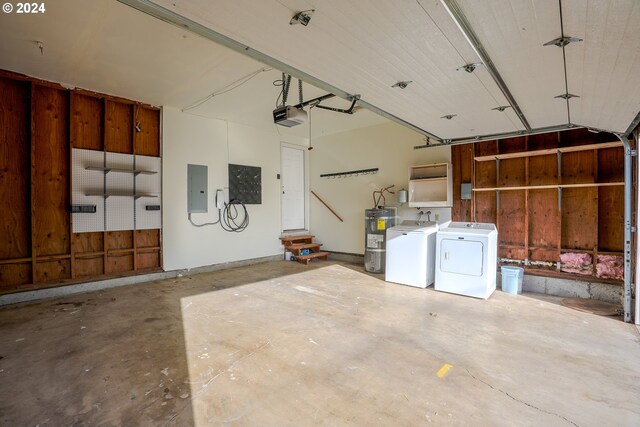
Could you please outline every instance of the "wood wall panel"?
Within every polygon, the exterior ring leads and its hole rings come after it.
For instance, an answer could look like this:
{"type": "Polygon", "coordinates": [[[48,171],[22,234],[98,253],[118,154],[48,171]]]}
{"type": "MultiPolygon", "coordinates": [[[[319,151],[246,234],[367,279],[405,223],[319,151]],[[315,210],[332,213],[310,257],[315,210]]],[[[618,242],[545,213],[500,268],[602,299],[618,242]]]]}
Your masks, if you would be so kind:
{"type": "MultiPolygon", "coordinates": [[[[552,184],[554,185],[558,183],[557,155],[549,155],[547,156],[538,156],[530,157],[528,169],[529,173],[528,185],[548,185],[552,184]]],[[[555,200],[554,203],[558,204],[555,200]]]]}
{"type": "Polygon", "coordinates": [[[136,113],[134,113],[135,121],[139,123],[141,131],[134,133],[135,153],[141,155],[160,157],[160,111],[156,109],[151,109],[137,105],[135,108],[136,113]]]}
{"type": "Polygon", "coordinates": [[[562,184],[569,184],[592,183],[596,182],[597,166],[597,152],[593,151],[570,152],[562,154],[562,162],[561,166],[562,170],[562,184]]]}
{"type": "Polygon", "coordinates": [[[613,252],[620,252],[624,251],[624,187],[613,187],[605,188],[601,187],[598,191],[598,248],[600,251],[613,252]]]}
{"type": "Polygon", "coordinates": [[[528,150],[540,150],[545,149],[554,148],[558,147],[559,137],[559,133],[547,133],[543,134],[530,135],[528,136],[527,145],[528,150]]]}
{"type": "Polygon", "coordinates": [[[26,285],[32,283],[31,270],[31,263],[18,263],[16,264],[8,264],[0,265],[0,293],[4,293],[20,289],[20,285],[26,285]]]}
{"type": "Polygon", "coordinates": [[[499,246],[498,251],[498,257],[501,258],[514,259],[519,260],[525,258],[527,253],[526,249],[523,247],[511,247],[499,246]]]}
{"type": "Polygon", "coordinates": [[[622,147],[617,147],[615,148],[611,148],[603,149],[598,151],[598,160],[597,173],[599,182],[624,182],[624,151],[622,147]]]}
{"type": "Polygon", "coordinates": [[[71,274],[70,260],[53,260],[55,261],[38,262],[36,263],[35,274],[35,283],[41,283],[54,282],[70,278],[71,274]]]}
{"type": "Polygon", "coordinates": [[[109,100],[105,100],[105,136],[104,147],[105,151],[129,154],[133,154],[133,122],[132,105],[109,100]]]}
{"type": "Polygon", "coordinates": [[[137,253],[137,268],[140,270],[151,269],[155,269],[159,268],[160,264],[160,256],[159,252],[137,253]]]}
{"type": "Polygon", "coordinates": [[[473,144],[467,144],[465,145],[454,145],[451,152],[452,162],[453,188],[453,197],[452,216],[457,218],[461,221],[472,221],[472,209],[473,205],[472,200],[461,200],[461,183],[473,183],[473,144]]]}
{"type": "Polygon", "coordinates": [[[497,141],[498,149],[498,153],[515,153],[525,151],[527,150],[527,137],[517,137],[515,138],[508,138],[497,141]]]}
{"type": "Polygon", "coordinates": [[[133,262],[133,252],[128,254],[121,254],[110,256],[107,259],[105,270],[105,274],[115,274],[128,272],[133,271],[134,267],[133,262]]]}
{"type": "MultiPolygon", "coordinates": [[[[526,158],[518,158],[516,159],[505,159],[500,161],[499,166],[499,171],[498,186],[522,186],[526,185],[526,158]]],[[[486,162],[490,164],[494,162],[486,162]]]]}
{"type": "MultiPolygon", "coordinates": [[[[35,162],[32,166],[33,212],[33,239],[37,256],[66,254],[70,253],[70,217],[67,209],[70,204],[69,157],[68,115],[69,109],[69,92],[35,84],[33,91],[33,100],[32,104],[34,133],[32,141],[33,145],[32,149],[35,162]]],[[[36,274],[36,280],[41,276],[36,274]]]]}
{"type": "Polygon", "coordinates": [[[104,269],[104,259],[102,255],[98,255],[90,258],[76,258],[74,266],[74,273],[75,277],[79,278],[86,277],[95,277],[100,275],[105,274],[104,269]]]}
{"type": "Polygon", "coordinates": [[[525,190],[520,191],[505,191],[500,193],[498,217],[499,231],[498,238],[500,244],[507,245],[520,245],[524,246],[526,230],[525,225],[525,211],[523,207],[525,206],[525,190]]]}
{"type": "Polygon", "coordinates": [[[161,230],[153,230],[100,233],[71,233],[70,202],[70,148],[77,148],[134,154],[134,147],[140,155],[160,156],[160,111],[150,106],[139,105],[136,113],[134,103],[81,90],[68,90],[58,85],[4,72],[0,78],[0,207],[0,294],[72,283],[84,280],[132,273],[136,270],[160,269],[162,263],[161,230]],[[140,123],[141,132],[135,132],[133,118],[140,123]]]}
{"type": "Polygon", "coordinates": [[[575,188],[573,189],[564,189],[562,193],[562,248],[567,249],[592,250],[597,247],[597,237],[596,232],[598,213],[598,188],[575,188]]]}
{"type": "MultiPolygon", "coordinates": [[[[560,214],[557,201],[558,197],[558,192],[554,189],[548,190],[529,190],[529,198],[528,202],[529,212],[529,245],[538,248],[559,248],[560,240],[560,214]]],[[[558,259],[552,258],[548,260],[556,260],[558,259]]]]}
{"type": "MultiPolygon", "coordinates": [[[[601,187],[563,188],[559,205],[557,189],[501,191],[497,197],[496,192],[473,192],[473,220],[497,224],[500,243],[499,256],[505,258],[537,261],[558,262],[561,252],[587,252],[594,256],[602,252],[622,255],[624,240],[623,210],[624,206],[624,190],[622,186],[605,186],[601,187]]],[[[452,157],[454,186],[459,184],[467,170],[474,170],[474,189],[507,186],[526,186],[568,184],[619,183],[623,181],[624,152],[621,147],[571,152],[561,154],[561,174],[558,169],[558,156],[554,154],[515,159],[504,159],[499,161],[499,177],[495,161],[474,161],[470,166],[463,155],[462,146],[452,147],[452,157]]],[[[527,136],[497,141],[486,141],[474,144],[472,150],[477,157],[565,147],[618,141],[614,135],[605,133],[592,133],[582,128],[571,131],[527,136]]],[[[453,221],[465,221],[469,220],[458,190],[454,190],[453,221]]],[[[550,269],[555,271],[559,267],[527,266],[528,270],[550,269]]]]}
{"type": "Polygon", "coordinates": [[[160,247],[160,235],[159,230],[155,229],[150,230],[135,230],[136,248],[160,247]]]}
{"type": "Polygon", "coordinates": [[[90,232],[88,233],[73,233],[72,237],[72,241],[74,253],[83,253],[102,252],[104,248],[103,239],[103,232],[90,232]]]}
{"type": "Polygon", "coordinates": [[[103,125],[104,113],[103,108],[104,104],[102,99],[95,97],[72,92],[70,100],[71,105],[70,128],[70,140],[72,148],[77,148],[94,150],[103,151],[103,125]]]}
{"type": "MultiPolygon", "coordinates": [[[[0,78],[0,93],[2,97],[0,101],[0,234],[0,260],[18,258],[29,257],[31,250],[31,217],[29,176],[30,172],[29,162],[30,156],[29,140],[30,118],[30,84],[26,82],[0,78]]],[[[23,267],[14,269],[6,267],[0,274],[0,283],[22,283],[24,279],[23,267]],[[14,272],[17,277],[10,277],[14,272]]],[[[25,276],[30,277],[30,273],[25,276]]]]}
{"type": "Polygon", "coordinates": [[[133,249],[133,231],[113,231],[105,233],[105,245],[107,250],[129,249],[133,249]]]}
{"type": "Polygon", "coordinates": [[[529,248],[529,259],[533,261],[558,262],[560,259],[560,249],[555,249],[533,248],[529,248]]]}
{"type": "MultiPolygon", "coordinates": [[[[497,214],[496,213],[496,196],[495,192],[480,192],[475,194],[475,199],[474,203],[475,207],[475,221],[483,223],[496,223],[497,214]]],[[[459,219],[455,218],[453,219],[456,221],[459,219]]]]}

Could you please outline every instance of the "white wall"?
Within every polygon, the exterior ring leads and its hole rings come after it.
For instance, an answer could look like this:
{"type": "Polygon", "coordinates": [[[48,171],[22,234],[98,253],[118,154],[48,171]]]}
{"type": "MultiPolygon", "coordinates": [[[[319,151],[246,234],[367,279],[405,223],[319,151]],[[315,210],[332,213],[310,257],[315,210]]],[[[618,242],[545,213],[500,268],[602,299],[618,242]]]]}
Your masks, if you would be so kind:
{"type": "MultiPolygon", "coordinates": [[[[323,245],[325,250],[359,254],[364,252],[364,210],[373,207],[372,191],[395,184],[394,190],[408,187],[408,166],[451,161],[450,147],[414,150],[413,146],[424,145],[424,137],[393,122],[383,124],[317,138],[310,141],[313,148],[309,153],[310,173],[310,189],[314,191],[343,218],[344,222],[340,221],[313,196],[310,201],[310,230],[323,245]],[[319,178],[320,174],[362,169],[376,168],[380,168],[377,174],[337,179],[319,178]]],[[[451,220],[451,208],[421,208],[425,212],[430,209],[432,221],[438,214],[438,222],[451,220]]],[[[412,208],[400,208],[398,212],[400,219],[417,219],[419,210],[412,208]]],[[[387,205],[398,206],[396,195],[387,196],[387,205]]]]}
{"type": "Polygon", "coordinates": [[[279,135],[276,128],[256,128],[216,119],[210,119],[183,113],[177,109],[165,107],[163,111],[163,151],[162,155],[163,173],[163,253],[165,270],[183,269],[281,254],[280,233],[280,182],[277,178],[280,168],[280,141],[306,146],[307,139],[279,135]],[[216,190],[228,186],[227,169],[228,163],[262,167],[262,205],[247,205],[250,216],[250,224],[243,233],[227,233],[218,225],[196,228],[189,223],[187,215],[187,164],[208,165],[209,214],[191,214],[195,223],[209,222],[218,219],[214,199],[216,190]]]}

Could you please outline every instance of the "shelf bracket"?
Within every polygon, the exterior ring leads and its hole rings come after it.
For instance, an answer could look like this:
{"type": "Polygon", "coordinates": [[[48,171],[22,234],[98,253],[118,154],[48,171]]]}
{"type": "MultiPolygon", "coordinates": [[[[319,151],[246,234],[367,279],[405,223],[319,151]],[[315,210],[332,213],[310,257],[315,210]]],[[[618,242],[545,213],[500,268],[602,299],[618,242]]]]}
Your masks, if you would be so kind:
{"type": "Polygon", "coordinates": [[[562,209],[562,187],[558,187],[558,210],[561,211],[562,209]]]}

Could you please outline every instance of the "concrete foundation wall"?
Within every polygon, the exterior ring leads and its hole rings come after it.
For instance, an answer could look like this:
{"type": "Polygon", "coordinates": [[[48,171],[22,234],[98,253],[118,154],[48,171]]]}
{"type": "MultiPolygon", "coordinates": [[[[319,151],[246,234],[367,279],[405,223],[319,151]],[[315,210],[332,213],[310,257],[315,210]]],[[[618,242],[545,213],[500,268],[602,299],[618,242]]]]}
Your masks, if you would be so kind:
{"type": "MultiPolygon", "coordinates": [[[[596,283],[585,281],[531,275],[525,274],[523,280],[523,291],[546,294],[563,297],[573,297],[598,300],[615,304],[621,304],[623,295],[623,287],[620,285],[601,283],[596,283]]],[[[500,289],[502,281],[500,272],[498,272],[497,281],[497,288],[500,289]]]]}

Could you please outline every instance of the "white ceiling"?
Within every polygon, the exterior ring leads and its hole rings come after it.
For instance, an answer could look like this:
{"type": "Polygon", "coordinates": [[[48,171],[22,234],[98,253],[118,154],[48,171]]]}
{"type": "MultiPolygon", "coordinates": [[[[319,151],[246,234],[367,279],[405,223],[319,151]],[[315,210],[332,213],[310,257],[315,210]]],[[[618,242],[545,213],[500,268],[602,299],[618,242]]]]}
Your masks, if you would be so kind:
{"type": "MultiPolygon", "coordinates": [[[[155,3],[313,76],[348,93],[361,95],[365,101],[443,138],[455,138],[519,130],[524,128],[511,108],[502,113],[491,110],[507,102],[484,68],[469,75],[455,68],[479,60],[439,0],[242,0],[229,1],[193,0],[151,0],[155,3]],[[316,9],[308,27],[289,25],[289,20],[297,11],[316,9]],[[399,80],[413,80],[412,84],[404,91],[390,87],[399,80]],[[440,119],[445,114],[458,114],[453,120],[440,119]]],[[[640,64],[640,41],[630,24],[640,22],[640,3],[636,0],[562,0],[565,35],[583,38],[584,42],[566,47],[569,91],[581,97],[570,101],[571,123],[624,132],[640,109],[640,73],[634,72],[640,64]]],[[[561,35],[559,0],[457,0],[459,5],[533,128],[569,123],[566,101],[554,97],[565,92],[562,49],[542,44],[561,35]]]]}
{"type": "MultiPolygon", "coordinates": [[[[0,14],[0,68],[47,80],[152,104],[183,108],[266,66],[241,54],[139,12],[114,0],[58,0],[47,3],[45,15],[32,15],[0,14]],[[42,55],[35,41],[43,41],[42,55]]],[[[274,128],[282,134],[308,137],[309,129],[307,125],[288,128],[273,125],[272,112],[280,89],[271,83],[282,76],[278,70],[260,73],[239,87],[218,96],[189,111],[189,113],[228,120],[249,125],[274,128]]],[[[317,136],[380,123],[387,120],[361,108],[353,116],[314,109],[311,114],[313,136],[317,136]]],[[[327,93],[305,83],[303,92],[305,100],[327,93]]],[[[350,105],[347,101],[336,99],[323,102],[323,105],[345,108],[350,105]]],[[[297,82],[293,80],[288,100],[298,102],[297,82]]]]}
{"type": "MultiPolygon", "coordinates": [[[[491,109],[508,103],[484,66],[470,74],[455,68],[480,60],[439,0],[150,0],[155,3],[233,39],[350,94],[360,94],[364,101],[442,138],[458,138],[522,130],[523,126],[512,109],[500,112],[491,109]],[[315,8],[315,13],[308,27],[288,25],[295,12],[315,8]],[[401,79],[414,81],[404,90],[390,87],[401,79]],[[440,117],[449,114],[456,115],[451,121],[440,117]]],[[[0,14],[0,68],[154,104],[182,108],[266,66],[256,61],[181,29],[146,15],[114,0],[59,0],[48,2],[44,15],[0,14]],[[44,52],[41,56],[35,40],[44,41],[44,52]]],[[[562,0],[564,34],[585,40],[565,47],[568,91],[581,97],[569,101],[572,124],[621,132],[626,130],[640,109],[640,38],[633,24],[640,21],[640,3],[636,0],[562,0]]],[[[569,120],[566,101],[554,97],[566,92],[562,48],[541,45],[561,35],[559,0],[456,0],[460,8],[533,128],[566,124],[569,120]]],[[[189,112],[259,126],[273,126],[271,115],[279,89],[271,84],[281,75],[277,70],[260,73],[236,89],[215,97],[189,112]]],[[[312,129],[314,136],[381,123],[385,119],[362,109],[352,116],[314,109],[312,113],[312,129]]],[[[308,126],[289,129],[278,127],[279,132],[308,136],[308,126]]],[[[323,94],[321,90],[305,85],[305,99],[323,94]]],[[[336,99],[325,104],[346,108],[349,102],[336,99]]],[[[298,101],[295,86],[289,99],[298,101]]]]}

